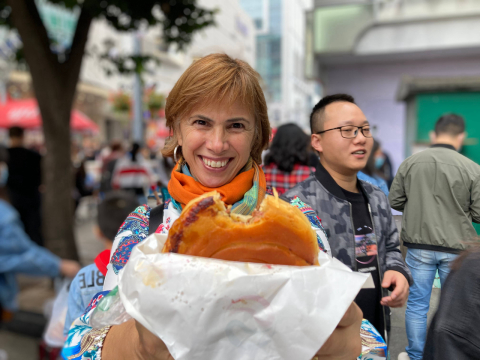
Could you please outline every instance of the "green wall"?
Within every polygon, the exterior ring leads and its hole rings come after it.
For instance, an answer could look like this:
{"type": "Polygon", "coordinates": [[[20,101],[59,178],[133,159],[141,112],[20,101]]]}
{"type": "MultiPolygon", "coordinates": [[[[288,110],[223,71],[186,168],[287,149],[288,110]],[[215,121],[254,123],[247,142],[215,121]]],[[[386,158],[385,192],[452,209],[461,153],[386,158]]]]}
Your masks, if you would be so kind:
{"type": "MultiPolygon", "coordinates": [[[[466,144],[460,152],[480,165],[480,144],[478,140],[480,137],[480,92],[457,92],[455,93],[438,93],[420,94],[416,96],[417,122],[417,142],[429,142],[429,132],[433,130],[435,124],[439,117],[446,113],[452,112],[460,115],[464,117],[466,123],[467,139],[466,144]]],[[[478,234],[480,234],[480,225],[474,224],[478,234]]]]}

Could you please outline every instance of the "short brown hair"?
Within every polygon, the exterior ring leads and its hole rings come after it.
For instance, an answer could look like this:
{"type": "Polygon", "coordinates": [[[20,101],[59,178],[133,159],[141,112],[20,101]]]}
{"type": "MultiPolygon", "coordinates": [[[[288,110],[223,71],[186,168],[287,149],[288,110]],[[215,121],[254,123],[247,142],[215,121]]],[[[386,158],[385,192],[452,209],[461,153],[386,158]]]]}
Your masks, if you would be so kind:
{"type": "Polygon", "coordinates": [[[251,156],[256,163],[261,164],[261,153],[268,146],[271,128],[268,117],[266,101],[259,82],[260,76],[252,67],[242,60],[234,59],[225,54],[212,54],[196,60],[181,76],[167,97],[165,112],[168,126],[173,134],[167,141],[162,152],[163,156],[173,157],[175,147],[178,145],[176,135],[180,119],[184,116],[191,113],[196,106],[224,101],[228,102],[227,106],[238,100],[251,109],[255,119],[255,133],[251,151],[251,156]]]}

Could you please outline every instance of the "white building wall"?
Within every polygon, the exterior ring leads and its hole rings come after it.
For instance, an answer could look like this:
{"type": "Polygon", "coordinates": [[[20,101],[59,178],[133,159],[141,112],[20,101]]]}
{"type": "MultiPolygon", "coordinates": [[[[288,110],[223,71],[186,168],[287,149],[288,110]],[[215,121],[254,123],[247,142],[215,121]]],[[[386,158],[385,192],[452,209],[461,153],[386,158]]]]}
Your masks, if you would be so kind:
{"type": "Polygon", "coordinates": [[[152,29],[145,37],[144,50],[149,52],[148,48],[153,48],[152,55],[161,57],[161,63],[152,75],[145,77],[147,85],[155,84],[158,91],[168,94],[180,76],[194,60],[212,53],[224,53],[232,57],[247,61],[253,68],[255,64],[255,30],[253,22],[240,6],[237,0],[200,0],[197,5],[210,9],[218,9],[215,19],[216,25],[206,28],[195,35],[191,43],[185,51],[180,53],[173,48],[169,49],[168,54],[157,51],[158,47],[158,32],[152,29]]]}
{"type": "Polygon", "coordinates": [[[305,80],[304,75],[305,53],[305,13],[312,8],[312,0],[283,0],[283,8],[282,49],[282,123],[289,122],[294,122],[305,129],[309,129],[309,116],[312,106],[321,98],[315,94],[315,86],[314,82],[305,80]]]}
{"type": "Polygon", "coordinates": [[[103,20],[95,20],[91,26],[88,40],[86,48],[86,54],[84,57],[80,75],[80,81],[88,83],[110,91],[118,90],[122,87],[129,86],[132,80],[126,77],[114,75],[108,76],[104,68],[105,64],[100,63],[96,55],[105,51],[105,41],[112,41],[114,45],[114,52],[120,54],[131,54],[133,43],[133,39],[131,33],[123,33],[116,31],[103,20]]]}
{"type": "MultiPolygon", "coordinates": [[[[142,52],[156,57],[161,61],[159,66],[151,66],[151,72],[143,75],[147,87],[156,84],[156,90],[167,94],[187,67],[197,58],[213,53],[224,53],[247,62],[254,67],[255,63],[255,31],[253,22],[240,6],[237,0],[200,0],[197,5],[210,9],[218,9],[215,19],[217,25],[206,28],[195,35],[190,45],[182,53],[172,47],[168,52],[159,51],[161,43],[160,36],[160,28],[151,29],[142,34],[142,52]]],[[[95,56],[85,58],[80,77],[82,82],[87,82],[112,91],[122,88],[129,92],[133,87],[133,77],[117,75],[107,76],[102,65],[95,56]]],[[[104,21],[98,20],[93,23],[87,45],[87,49],[97,48],[103,52],[105,40],[113,40],[115,47],[114,51],[120,54],[131,54],[133,41],[133,33],[119,33],[112,28],[104,21]]]]}

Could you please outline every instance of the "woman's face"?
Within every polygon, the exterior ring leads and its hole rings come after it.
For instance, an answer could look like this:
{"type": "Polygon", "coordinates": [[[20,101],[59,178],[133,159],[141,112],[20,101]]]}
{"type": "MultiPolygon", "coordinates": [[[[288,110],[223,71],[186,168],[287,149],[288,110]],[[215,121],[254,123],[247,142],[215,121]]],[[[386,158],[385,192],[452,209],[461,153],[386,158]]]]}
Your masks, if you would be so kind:
{"type": "Polygon", "coordinates": [[[238,101],[229,106],[219,103],[197,108],[180,120],[180,130],[177,134],[177,140],[182,149],[183,156],[186,161],[193,176],[204,186],[214,188],[227,184],[235,177],[248,161],[252,146],[255,130],[255,121],[253,113],[238,101]]]}

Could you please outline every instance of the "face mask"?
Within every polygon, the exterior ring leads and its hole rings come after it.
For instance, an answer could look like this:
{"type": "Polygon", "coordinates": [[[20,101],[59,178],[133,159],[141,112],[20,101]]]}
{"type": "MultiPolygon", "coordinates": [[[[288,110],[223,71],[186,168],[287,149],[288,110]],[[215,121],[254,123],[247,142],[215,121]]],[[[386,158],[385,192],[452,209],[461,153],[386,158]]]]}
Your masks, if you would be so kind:
{"type": "Polygon", "coordinates": [[[8,179],[9,172],[8,171],[8,167],[5,163],[1,163],[0,166],[0,187],[5,187],[8,179]]]}
{"type": "Polygon", "coordinates": [[[380,169],[383,165],[385,162],[385,158],[383,157],[376,157],[375,160],[375,167],[376,169],[380,169]]]}

